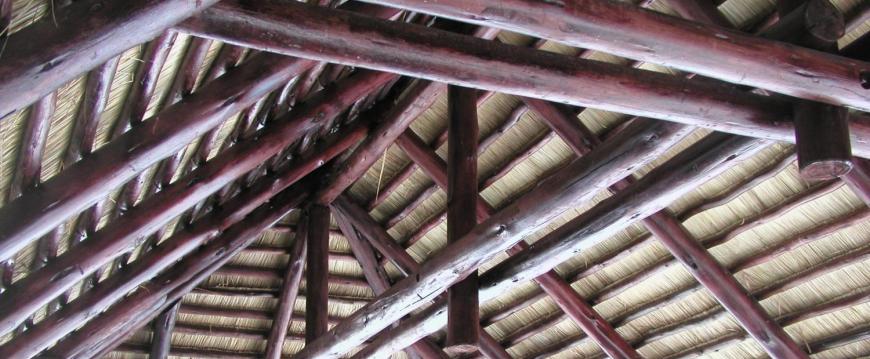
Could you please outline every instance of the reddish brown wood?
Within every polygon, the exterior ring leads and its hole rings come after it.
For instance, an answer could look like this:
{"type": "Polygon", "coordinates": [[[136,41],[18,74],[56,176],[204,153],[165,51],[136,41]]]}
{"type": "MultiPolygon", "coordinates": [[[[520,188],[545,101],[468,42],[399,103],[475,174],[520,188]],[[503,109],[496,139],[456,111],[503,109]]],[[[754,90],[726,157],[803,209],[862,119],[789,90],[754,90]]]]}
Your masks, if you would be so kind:
{"type": "Polygon", "coordinates": [[[84,72],[96,67],[125,50],[157,36],[166,29],[214,4],[217,0],[208,0],[192,2],[185,0],[161,1],[151,0],[138,2],[132,5],[124,1],[90,1],[77,2],[57,10],[55,13],[9,37],[3,56],[4,60],[0,67],[0,76],[3,80],[0,86],[0,118],[39,99],[84,72]]]}
{"type": "Polygon", "coordinates": [[[258,238],[259,233],[275,223],[300,203],[308,194],[307,185],[297,185],[283,191],[269,201],[246,216],[244,221],[230,227],[212,240],[174,265],[172,269],[138,286],[137,290],[83,326],[53,347],[48,354],[66,358],[76,358],[89,357],[106,349],[128,334],[117,330],[117,328],[139,328],[155,317],[170,304],[189,292],[213,272],[222,266],[249,244],[258,238]]]}
{"type": "MultiPolygon", "coordinates": [[[[254,298],[258,297],[265,298],[273,298],[277,299],[279,296],[278,289],[274,288],[231,287],[204,283],[191,290],[191,293],[238,298],[254,298]]],[[[360,306],[370,302],[372,298],[359,296],[333,295],[329,298],[331,302],[344,305],[360,306]]],[[[304,288],[300,290],[300,295],[304,296],[305,292],[304,288]]]]}
{"type": "Polygon", "coordinates": [[[289,254],[289,260],[284,273],[283,282],[277,307],[272,318],[273,322],[267,341],[266,348],[266,359],[273,359],[280,358],[283,350],[284,339],[286,338],[290,322],[293,316],[294,307],[299,291],[299,285],[302,277],[306,255],[308,242],[303,239],[307,237],[307,227],[302,223],[307,223],[306,217],[300,217],[300,230],[296,233],[293,246],[289,254]]]}
{"type": "Polygon", "coordinates": [[[550,177],[533,190],[506,208],[479,225],[459,242],[447,247],[438,255],[428,260],[413,277],[405,279],[319,339],[306,347],[300,355],[314,357],[323,356],[332,357],[361,343],[409,312],[426,303],[450,285],[476,268],[474,263],[482,263],[485,259],[509,248],[522,239],[525,234],[530,233],[569,207],[588,199],[596,190],[596,186],[613,182],[626,176],[632,166],[647,162],[685,134],[682,127],[661,123],[640,123],[589,155],[576,161],[550,177]]]}
{"type": "Polygon", "coordinates": [[[721,266],[709,252],[688,234],[679,222],[672,221],[659,215],[654,215],[651,222],[646,222],[647,227],[672,254],[685,265],[691,274],[741,323],[742,327],[760,343],[771,356],[786,358],[805,358],[809,357],[797,343],[778,325],[772,320],[761,306],[734,278],[728,270],[721,266]]]}
{"type": "Polygon", "coordinates": [[[797,157],[801,176],[809,180],[826,180],[839,177],[850,171],[853,165],[852,160],[851,148],[849,143],[848,110],[841,107],[835,107],[830,105],[803,101],[799,101],[795,106],[795,122],[797,157]]]}
{"type": "Polygon", "coordinates": [[[328,330],[327,316],[328,304],[328,255],[330,214],[327,207],[319,205],[311,205],[308,210],[308,220],[306,241],[308,242],[306,280],[307,295],[306,300],[306,323],[305,328],[306,344],[315,340],[328,330]]]}
{"type": "Polygon", "coordinates": [[[15,170],[9,185],[9,199],[13,200],[25,193],[30,192],[40,183],[40,175],[42,168],[42,160],[49,129],[55,109],[55,94],[50,94],[35,103],[30,109],[21,138],[15,170]]]}
{"type": "MultiPolygon", "coordinates": [[[[252,359],[259,358],[261,354],[257,353],[230,352],[212,349],[198,348],[172,347],[171,350],[171,355],[187,357],[214,359],[252,359]]],[[[141,345],[126,343],[120,343],[114,350],[118,352],[140,354],[146,354],[150,353],[148,347],[141,345]]]]}
{"type": "MultiPolygon", "coordinates": [[[[476,210],[478,201],[477,174],[478,121],[474,90],[450,85],[447,92],[448,102],[448,156],[446,169],[447,185],[447,240],[449,244],[457,242],[477,225],[476,217],[468,215],[476,210]]],[[[476,270],[448,289],[448,320],[446,346],[445,351],[459,353],[470,352],[476,349],[480,334],[480,325],[468,325],[479,322],[479,304],[477,296],[478,285],[476,270]]]]}
{"type": "Polygon", "coordinates": [[[175,31],[169,30],[160,35],[146,45],[141,55],[141,62],[138,67],[130,91],[127,95],[119,117],[113,126],[112,133],[112,139],[117,138],[129,129],[131,125],[141,123],[145,118],[146,111],[155,91],[158,77],[177,36],[175,31]]]}
{"type": "MultiPolygon", "coordinates": [[[[258,6],[259,12],[221,4],[182,25],[185,31],[255,48],[387,71],[465,86],[495,90],[502,92],[635,115],[664,119],[741,135],[793,142],[793,127],[790,121],[783,121],[790,112],[785,104],[776,98],[739,91],[731,85],[709,81],[689,80],[668,75],[491,42],[429,28],[377,20],[351,13],[294,4],[289,6],[258,6]],[[680,101],[673,101],[676,93],[680,94],[680,101]],[[260,36],[265,30],[273,36],[260,36]]],[[[869,157],[870,127],[853,125],[853,150],[861,157],[869,157]]],[[[859,73],[850,74],[857,92],[849,91],[852,95],[860,93],[859,73]]],[[[704,41],[703,58],[716,58],[705,50],[711,45],[704,41]]],[[[800,76],[801,92],[808,77],[800,76]]],[[[866,122],[865,116],[858,116],[851,121],[866,122]]],[[[749,69],[742,67],[737,73],[744,75],[749,69]]],[[[813,56],[836,57],[813,52],[813,56]]],[[[665,17],[670,24],[679,22],[665,17]]],[[[764,64],[776,63],[765,58],[764,64]]],[[[727,32],[727,36],[744,36],[727,32]]],[[[856,66],[860,63],[844,60],[856,66]]]]}
{"type": "Polygon", "coordinates": [[[106,196],[113,190],[152,164],[176,152],[195,138],[197,134],[217,125],[228,116],[246,107],[297,73],[312,65],[311,61],[290,59],[277,56],[263,56],[218,79],[184,101],[168,108],[155,118],[128,132],[46,182],[31,193],[7,204],[0,211],[0,259],[7,259],[26,245],[80,211],[106,196]]]}
{"type": "Polygon", "coordinates": [[[163,359],[168,358],[170,350],[172,333],[176,325],[177,313],[181,302],[176,302],[164,311],[154,320],[153,324],[151,348],[149,358],[158,359],[163,359]]]}
{"type": "Polygon", "coordinates": [[[843,180],[849,185],[853,192],[869,206],[870,206],[870,161],[863,159],[853,158],[854,168],[850,172],[843,176],[843,180]]]}
{"type": "MultiPolygon", "coordinates": [[[[99,313],[95,308],[105,308],[131,290],[194,249],[213,234],[232,225],[274,193],[285,188],[359,140],[361,135],[344,136],[335,144],[327,143],[309,156],[301,158],[285,170],[280,170],[250,186],[248,190],[221,206],[221,211],[216,211],[191,225],[185,230],[168,239],[133,264],[123,272],[107,278],[99,288],[87,292],[54,316],[49,316],[23,335],[15,338],[17,344],[0,347],[0,352],[18,350],[28,353],[39,352],[47,343],[51,343],[72,330],[79,324],[99,313]]],[[[32,291],[16,291],[16,296],[5,295],[0,300],[20,309],[16,311],[8,309],[4,319],[10,321],[10,326],[22,320],[28,310],[39,307],[39,302],[45,302],[53,297],[49,280],[29,282],[51,267],[47,266],[42,271],[35,273],[19,282],[33,285],[32,291]],[[19,294],[32,293],[28,296],[19,296],[19,294]]],[[[84,243],[71,249],[68,253],[74,253],[84,247],[84,243]]],[[[82,255],[71,258],[84,266],[82,255]]],[[[356,132],[365,132],[362,126],[356,132]]],[[[75,274],[65,274],[67,278],[75,274]]],[[[56,295],[59,290],[52,290],[56,295]]],[[[95,251],[91,248],[87,253],[95,251]]]]}
{"type": "Polygon", "coordinates": [[[688,19],[707,24],[714,24],[721,27],[728,28],[734,27],[719,11],[715,3],[711,0],[667,0],[666,3],[684,19],[688,19]]]}
{"type": "MultiPolygon", "coordinates": [[[[563,262],[565,258],[607,237],[648,213],[653,213],[676,198],[722,172],[733,163],[753,154],[763,146],[763,141],[713,134],[667,162],[625,190],[605,200],[589,211],[553,232],[557,237],[546,236],[523,252],[509,258],[481,276],[481,299],[485,300],[499,295],[508,287],[540,275],[553,265],[563,262]],[[571,234],[571,227],[577,228],[576,236],[571,234]],[[546,244],[558,238],[558,244],[546,244]]],[[[418,334],[424,334],[443,323],[444,315],[439,310],[419,319],[409,319],[417,325],[385,332],[380,346],[393,346],[415,339],[418,334]]],[[[604,146],[594,150],[588,155],[576,161],[561,171],[571,171],[571,167],[601,153],[611,142],[607,142],[604,146]]],[[[615,141],[629,132],[634,132],[635,128],[628,128],[611,140],[615,141]]],[[[541,183],[537,188],[553,189],[541,183]]],[[[381,298],[371,304],[383,304],[381,298]]],[[[444,250],[449,253],[452,246],[444,250]]],[[[431,263],[438,256],[426,263],[431,263]]]]}
{"type": "Polygon", "coordinates": [[[837,105],[844,104],[865,109],[870,108],[870,103],[858,80],[861,72],[870,69],[870,64],[853,62],[840,57],[826,55],[806,49],[762,39],[718,26],[701,24],[679,19],[624,3],[595,0],[574,1],[568,5],[528,0],[501,1],[497,0],[448,0],[435,3],[418,0],[365,0],[369,2],[451,18],[484,26],[494,27],[558,41],[577,47],[602,51],[638,60],[676,68],[727,81],[837,105]],[[805,74],[813,74],[814,90],[808,91],[805,74]],[[535,14],[534,18],[513,16],[508,14],[535,14]],[[824,74],[825,78],[815,82],[816,76],[824,74]]]}
{"type": "Polygon", "coordinates": [[[64,160],[64,167],[68,167],[93,151],[100,117],[107,103],[110,89],[120,57],[116,57],[88,73],[85,89],[72,132],[64,160]]]}

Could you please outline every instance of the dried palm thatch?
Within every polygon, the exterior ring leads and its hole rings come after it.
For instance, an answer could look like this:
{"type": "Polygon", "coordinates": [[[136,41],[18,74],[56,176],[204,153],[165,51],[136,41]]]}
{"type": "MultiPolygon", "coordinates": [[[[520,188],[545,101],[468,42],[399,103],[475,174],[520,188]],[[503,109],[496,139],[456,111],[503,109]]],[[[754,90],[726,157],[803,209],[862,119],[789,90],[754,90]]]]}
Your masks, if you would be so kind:
{"type": "MultiPolygon", "coordinates": [[[[773,143],[674,201],[665,209],[750,295],[802,350],[814,358],[870,357],[870,211],[858,190],[841,180],[807,181],[801,177],[792,144],[773,143]]],[[[239,176],[140,236],[134,233],[125,252],[77,279],[0,337],[0,353],[70,306],[145,261],[149,255],[213,216],[295,164],[328,151],[350,133],[372,136],[379,116],[408,96],[423,80],[387,76],[346,65],[314,63],[215,123],[209,131],[195,132],[176,154],[140,169],[126,185],[103,189],[104,196],[18,251],[3,266],[1,301],[26,288],[40,270],[149,205],[164,191],[201,180],[195,174],[241,148],[254,148],[288,119],[354,86],[363,75],[381,81],[326,118],[312,120],[300,135],[239,176]]],[[[0,208],[32,194],[46,182],[122,138],[125,132],[160,121],[165,111],[206,91],[217,91],[208,86],[261,59],[281,57],[171,29],[156,39],[129,49],[96,70],[83,73],[33,105],[0,118],[0,208]],[[106,101],[101,109],[88,102],[96,92],[106,101]],[[104,87],[94,87],[104,69],[104,87]],[[35,166],[38,172],[28,181],[26,172],[35,166]],[[146,85],[149,70],[154,80],[152,90],[146,85]],[[95,123],[85,123],[93,111],[95,123]]],[[[580,252],[554,268],[556,274],[643,358],[703,357],[756,358],[769,354],[741,325],[645,225],[637,223],[580,252]]],[[[277,343],[279,353],[289,358],[306,346],[306,313],[319,304],[306,300],[318,293],[306,282],[316,277],[328,284],[328,304],[323,311],[331,328],[377,299],[383,291],[440,254],[448,244],[447,221],[448,193],[408,149],[396,144],[379,153],[341,197],[367,211],[365,220],[396,247],[401,246],[415,263],[401,262],[375,244],[373,260],[362,258],[354,238],[377,242],[357,221],[333,214],[328,239],[328,274],[302,277],[285,339],[277,343]],[[384,267],[380,285],[371,278],[372,263],[384,267]]],[[[268,350],[288,266],[292,265],[291,249],[311,231],[294,209],[180,297],[169,336],[169,357],[262,357],[268,350]]],[[[480,199],[492,207],[492,214],[510,205],[576,158],[576,143],[554,131],[548,118],[517,96],[494,92],[477,103],[481,150],[477,159],[480,199]]],[[[480,324],[510,358],[595,358],[608,355],[594,337],[583,331],[561,305],[535,281],[519,283],[480,305],[480,324]]],[[[677,76],[680,70],[631,60],[602,52],[584,50],[503,30],[493,41],[609,63],[677,76]]],[[[56,22],[72,1],[0,0],[9,10],[3,36],[19,36],[39,22],[56,22]]],[[[446,160],[447,96],[441,95],[410,123],[410,131],[424,142],[423,151],[446,160]]],[[[753,32],[788,1],[730,0],[718,4],[718,12],[736,28],[753,32]]],[[[631,122],[627,114],[559,105],[559,109],[572,112],[570,119],[605,141],[631,122]]],[[[103,355],[112,358],[160,356],[152,344],[159,341],[159,326],[116,329],[129,334],[103,355]]],[[[839,49],[869,36],[868,4],[861,0],[830,1],[847,21],[847,32],[837,40],[839,49]]],[[[316,193],[354,152],[365,148],[356,141],[306,169],[305,193],[316,193]]],[[[523,238],[531,245],[613,195],[604,189],[523,238]]],[[[632,172],[640,179],[713,133],[697,127],[648,164],[632,172]]],[[[446,26],[429,15],[405,11],[395,20],[432,26],[446,26]]],[[[642,5],[656,12],[679,16],[669,1],[647,1],[642,5]]],[[[483,274],[510,256],[502,252],[479,266],[483,274]]],[[[169,274],[192,254],[149,274],[169,274]]],[[[426,339],[440,350],[446,335],[435,332],[426,339]]],[[[492,356],[481,348],[481,353],[451,354],[456,357],[492,356]]],[[[422,355],[408,349],[393,356],[422,355]]],[[[339,0],[319,4],[339,7],[339,0]]],[[[230,230],[221,226],[213,238],[230,230]]],[[[467,30],[448,23],[450,30],[467,30]]],[[[347,349],[349,357],[361,348],[347,349]]]]}

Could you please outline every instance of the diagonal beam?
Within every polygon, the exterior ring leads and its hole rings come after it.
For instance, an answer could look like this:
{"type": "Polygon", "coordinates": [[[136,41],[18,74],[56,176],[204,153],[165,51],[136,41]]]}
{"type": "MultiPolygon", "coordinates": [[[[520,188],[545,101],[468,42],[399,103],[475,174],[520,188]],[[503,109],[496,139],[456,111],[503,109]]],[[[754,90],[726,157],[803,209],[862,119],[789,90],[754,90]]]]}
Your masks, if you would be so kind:
{"type": "MultiPolygon", "coordinates": [[[[331,205],[333,209],[358,230],[369,240],[374,247],[383,247],[385,243],[396,243],[394,239],[374,221],[364,209],[345,196],[339,196],[331,205]]],[[[484,330],[478,326],[480,340],[477,344],[482,352],[488,353],[488,357],[492,359],[510,358],[509,354],[484,330]]],[[[418,273],[421,267],[406,251],[381,252],[385,257],[391,261],[404,272],[411,273],[418,273]]],[[[438,297],[445,303],[446,312],[446,299],[443,295],[438,297]]],[[[420,343],[416,340],[407,344],[420,343]]],[[[398,326],[403,326],[402,322],[398,326]]]]}
{"type": "Polygon", "coordinates": [[[870,161],[863,159],[853,158],[854,165],[853,169],[841,178],[849,185],[853,192],[869,206],[870,206],[870,161]]]}
{"type": "MultiPolygon", "coordinates": [[[[315,147],[311,155],[301,157],[286,168],[277,170],[272,174],[254,183],[243,192],[221,205],[220,210],[214,211],[166,240],[121,272],[106,279],[97,287],[84,293],[57,313],[47,317],[28,330],[0,347],[0,357],[30,356],[34,355],[86,322],[139,286],[195,249],[209,238],[244,218],[246,214],[250,212],[280,190],[284,189],[359,141],[365,133],[365,127],[359,127],[347,133],[334,143],[326,143],[322,146],[315,147]]],[[[23,299],[11,304],[20,306],[33,305],[23,299]]],[[[20,313],[12,311],[7,316],[26,317],[20,313]]],[[[42,297],[42,292],[34,292],[33,296],[42,297]]],[[[44,281],[36,283],[48,287],[44,281]]],[[[6,300],[8,296],[4,296],[2,300],[6,300]]],[[[51,299],[50,295],[43,298],[51,299]]],[[[21,281],[27,281],[29,276],[21,281]]]]}
{"type": "MultiPolygon", "coordinates": [[[[13,325],[21,320],[20,316],[29,311],[34,311],[46,302],[121,254],[132,250],[137,239],[153,232],[173,218],[280,152],[318,124],[321,118],[332,118],[364,96],[396,76],[391,74],[364,71],[350,77],[324,92],[318,100],[312,100],[281,119],[274,122],[274,126],[260,131],[257,139],[238,144],[219,157],[151,197],[99,231],[91,238],[61,255],[46,266],[16,284],[14,293],[0,298],[0,332],[5,332],[13,325]],[[73,272],[67,268],[77,268],[73,272]]],[[[334,156],[341,152],[340,147],[333,147],[329,153],[322,153],[315,156],[334,156]]],[[[355,137],[364,135],[367,130],[355,125],[355,137]]],[[[309,171],[320,163],[306,163],[309,171]]]]}
{"type": "Polygon", "coordinates": [[[518,32],[533,36],[557,41],[573,46],[601,51],[637,60],[675,68],[730,82],[764,89],[806,99],[870,110],[870,97],[862,83],[863,79],[870,76],[870,64],[851,60],[795,46],[763,39],[719,26],[702,24],[673,17],[625,3],[602,0],[575,0],[567,3],[526,0],[444,0],[435,2],[419,0],[363,0],[368,2],[451,18],[456,20],[518,32]]]}
{"type": "Polygon", "coordinates": [[[260,233],[275,223],[300,204],[308,196],[309,186],[303,183],[286,189],[246,216],[245,220],[234,225],[176,264],[169,270],[140,285],[137,290],[68,336],[47,352],[49,356],[68,358],[89,358],[99,353],[104,352],[121,343],[123,339],[142,327],[170,305],[188,293],[211,274],[225,264],[243,249],[258,238],[260,233]]]}
{"type": "MultiPolygon", "coordinates": [[[[275,6],[257,4],[254,10],[240,8],[229,4],[218,4],[180,26],[186,31],[232,43],[285,54],[387,71],[449,83],[634,115],[655,118],[742,135],[794,143],[794,128],[790,120],[790,106],[781,99],[744,92],[727,84],[681,78],[669,75],[587,60],[483,40],[418,26],[381,21],[342,11],[317,8],[294,3],[275,6]],[[273,35],[268,38],[260,36],[264,31],[273,35]]],[[[870,157],[870,118],[862,114],[851,119],[853,149],[860,157],[870,157]]]]}
{"type": "Polygon", "coordinates": [[[292,316],[294,307],[299,291],[299,287],[303,272],[305,262],[307,247],[307,243],[304,239],[307,235],[307,228],[304,224],[304,217],[300,217],[299,224],[299,229],[294,236],[294,243],[289,254],[289,261],[285,270],[284,277],[276,311],[271,319],[272,325],[267,341],[265,359],[280,359],[292,316]]]}
{"type": "MultiPolygon", "coordinates": [[[[375,252],[371,244],[361,239],[359,233],[353,225],[340,211],[333,209],[333,213],[336,221],[349,244],[375,294],[378,295],[386,291],[391,285],[386,273],[380,265],[375,255],[375,252]]],[[[428,339],[423,339],[411,345],[416,354],[425,359],[441,359],[449,357],[438,346],[428,339]]]]}
{"type": "MultiPolygon", "coordinates": [[[[481,301],[494,298],[517,284],[536,277],[581,251],[611,236],[634,222],[667,206],[676,198],[717,176],[733,164],[751,156],[765,145],[765,141],[712,134],[651,172],[647,176],[597,205],[585,213],[555,230],[518,255],[512,256],[481,276],[481,301]]],[[[405,344],[418,336],[439,329],[444,323],[443,307],[434,306],[422,313],[411,317],[401,328],[384,333],[373,341],[377,346],[366,353],[383,353],[405,344]]],[[[572,166],[605,151],[606,144],[572,163],[566,170],[572,166]]],[[[312,357],[332,357],[319,351],[302,351],[312,357]]],[[[440,255],[426,263],[439,262],[443,260],[440,255]]],[[[449,246],[443,253],[456,256],[449,246]]],[[[537,187],[549,189],[546,181],[537,187]]],[[[629,127],[623,131],[635,131],[629,127]]],[[[626,134],[619,134],[614,140],[626,134]]],[[[469,248],[459,248],[467,252],[469,248]]],[[[380,299],[372,303],[380,304],[380,299]]]]}
{"type": "Polygon", "coordinates": [[[170,351],[172,333],[176,327],[177,313],[181,302],[176,302],[160,314],[152,323],[153,329],[151,348],[149,359],[164,359],[168,358],[170,351]]]}
{"type": "Polygon", "coordinates": [[[158,36],[162,31],[216,3],[217,0],[190,1],[186,0],[149,0],[132,3],[121,0],[101,1],[89,0],[77,2],[62,8],[33,25],[9,37],[4,47],[3,60],[0,64],[0,107],[0,118],[41,98],[80,75],[102,64],[123,51],[158,36]]]}
{"type": "Polygon", "coordinates": [[[411,277],[403,280],[310,345],[300,354],[304,357],[334,357],[342,354],[344,348],[355,347],[411,311],[429,302],[454,282],[474,270],[482,263],[498,253],[506,250],[569,208],[590,199],[604,185],[613,183],[631,173],[634,167],[647,163],[655,158],[685,135],[683,127],[660,122],[646,122],[640,121],[629,127],[599,149],[568,165],[544,181],[536,188],[509,206],[480,224],[460,241],[446,248],[438,255],[429,260],[411,277]]]}
{"type": "MultiPolygon", "coordinates": [[[[569,283],[552,270],[534,279],[566,314],[570,316],[581,329],[596,341],[605,353],[613,357],[632,358],[640,358],[640,356],[625,339],[620,336],[613,327],[582,298],[573,289],[569,283]]],[[[398,142],[412,160],[416,163],[441,186],[445,185],[440,179],[444,177],[447,166],[434,151],[426,147],[418,137],[410,131],[406,131],[404,138],[409,138],[409,141],[398,142]]],[[[481,221],[485,220],[495,214],[495,210],[482,198],[478,198],[476,207],[481,221]]],[[[521,240],[517,245],[509,250],[509,254],[517,254],[529,246],[521,240]]],[[[534,100],[529,102],[532,110],[543,109],[551,104],[544,102],[538,103],[534,100]]],[[[473,196],[480,197],[475,191],[473,196]]]]}

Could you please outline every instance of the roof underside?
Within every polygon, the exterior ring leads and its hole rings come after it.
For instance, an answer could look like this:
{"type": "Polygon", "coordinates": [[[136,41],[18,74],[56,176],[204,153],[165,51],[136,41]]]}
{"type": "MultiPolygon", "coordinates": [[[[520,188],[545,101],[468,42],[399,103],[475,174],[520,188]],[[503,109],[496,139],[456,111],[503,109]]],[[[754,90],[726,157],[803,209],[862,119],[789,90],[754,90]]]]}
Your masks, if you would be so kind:
{"type": "MultiPolygon", "coordinates": [[[[814,358],[850,358],[870,355],[870,228],[867,205],[841,180],[809,182],[799,176],[792,144],[776,143],[672,203],[668,209],[709,251],[814,358]],[[762,255],[780,247],[773,256],[762,255]],[[801,245],[790,245],[803,237],[801,245]]],[[[635,224],[554,269],[645,358],[669,358],[699,355],[726,358],[764,358],[765,351],[716,300],[641,224],[635,224]]],[[[295,210],[182,299],[171,341],[172,357],[260,357],[264,351],[299,215],[295,210]]],[[[519,112],[524,105],[517,96],[497,93],[480,104],[478,111],[481,141],[493,141],[478,157],[481,197],[498,211],[577,156],[534,110],[519,112]]],[[[435,256],[447,245],[446,221],[442,220],[448,196],[420,167],[408,168],[413,163],[400,147],[393,144],[345,193],[371,215],[420,264],[435,256]]],[[[604,354],[535,282],[526,282],[480,305],[485,328],[514,357],[601,358],[604,354]]],[[[172,176],[166,177],[157,163],[141,173],[142,191],[134,203],[141,203],[157,191],[159,176],[178,180],[194,169],[198,150],[210,161],[232,146],[230,141],[257,141],[237,134],[268,125],[274,115],[293,111],[323,87],[351,76],[357,69],[332,64],[315,68],[265,98],[259,116],[244,111],[225,120],[214,137],[192,141],[180,154],[180,161],[172,176]],[[303,82],[315,79],[308,93],[296,93],[303,82]]],[[[193,92],[203,86],[213,65],[234,47],[178,33],[171,45],[144,118],[150,118],[172,103],[171,93],[187,67],[198,74],[193,92]]],[[[332,325],[376,298],[334,218],[329,243],[329,312],[332,325]]],[[[46,137],[39,181],[47,181],[75,162],[66,160],[86,85],[86,73],[51,94],[56,104],[46,137]]],[[[95,150],[109,143],[145,55],[145,43],[121,54],[96,131],[95,150]]],[[[9,202],[31,109],[22,109],[0,120],[0,208],[9,202]]],[[[403,78],[386,85],[328,124],[335,127],[310,131],[306,141],[289,146],[282,155],[290,158],[336,136],[358,120],[359,109],[397,96],[415,80],[403,78]]],[[[439,140],[447,125],[447,101],[444,95],[409,127],[445,159],[448,147],[439,140]]],[[[740,29],[759,22],[776,10],[773,0],[729,0],[718,6],[723,15],[740,29]]],[[[11,36],[40,19],[52,17],[51,0],[13,0],[11,36]]],[[[631,116],[587,108],[575,118],[598,136],[608,136],[631,116]]],[[[305,277],[283,351],[287,357],[304,348],[305,277]]],[[[148,357],[153,329],[141,328],[107,358],[148,357]]],[[[117,205],[125,202],[123,186],[103,199],[100,223],[84,232],[96,232],[125,213],[117,205]]],[[[36,241],[15,255],[12,284],[28,278],[40,246],[36,241]]],[[[603,190],[590,203],[570,210],[525,240],[530,244],[611,195],[603,190]]],[[[637,178],[709,134],[710,130],[696,129],[657,160],[636,172],[637,178]]],[[[58,230],[58,256],[79,243],[80,219],[70,218],[58,230]]],[[[111,278],[140,257],[154,241],[140,241],[130,257],[105,265],[96,279],[111,278]]],[[[532,46],[536,38],[502,31],[497,40],[519,46],[532,46]]],[[[868,7],[861,0],[832,0],[845,15],[868,7]]],[[[865,22],[839,40],[841,48],[870,31],[870,22],[865,22]]],[[[167,239],[191,216],[179,216],[161,228],[160,238],[167,239]]],[[[573,55],[581,50],[548,41],[540,49],[573,55]]],[[[384,260],[384,269],[393,283],[405,277],[394,264],[384,260]]],[[[629,60],[596,52],[589,59],[627,65],[629,60]]],[[[246,176],[249,184],[266,173],[266,168],[281,161],[271,160],[246,176]]],[[[56,307],[54,301],[34,314],[31,321],[38,323],[56,307]]],[[[92,279],[76,284],[66,297],[72,302],[92,279]]],[[[483,272],[508,257],[501,253],[479,268],[483,272]]],[[[674,14],[663,1],[654,1],[649,9],[674,14]]],[[[644,63],[642,69],[672,73],[668,68],[644,63]]],[[[238,51],[242,63],[252,56],[251,50],[238,51]]],[[[8,333],[0,338],[1,344],[21,333],[8,333]]],[[[244,179],[228,186],[244,186],[244,179]]],[[[443,340],[443,331],[432,338],[443,340]]]]}

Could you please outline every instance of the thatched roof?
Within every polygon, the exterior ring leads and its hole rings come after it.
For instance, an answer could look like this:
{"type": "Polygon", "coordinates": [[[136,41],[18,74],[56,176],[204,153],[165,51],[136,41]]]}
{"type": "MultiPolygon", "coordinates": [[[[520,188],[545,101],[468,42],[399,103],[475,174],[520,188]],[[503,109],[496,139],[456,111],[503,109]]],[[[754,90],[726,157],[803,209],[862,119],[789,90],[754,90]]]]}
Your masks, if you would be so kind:
{"type": "MultiPolygon", "coordinates": [[[[792,144],[776,143],[671,204],[668,208],[783,328],[814,358],[870,358],[870,259],[870,228],[867,205],[841,180],[814,182],[800,178],[792,144]],[[762,256],[774,248],[775,256],[762,256]]],[[[765,351],[692,275],[639,223],[559,265],[555,270],[645,358],[670,358],[691,356],[741,358],[765,357],[765,351]]],[[[171,355],[180,357],[215,356],[259,357],[264,351],[299,215],[295,210],[182,299],[171,341],[171,355]]],[[[531,189],[538,182],[577,156],[534,111],[523,112],[514,125],[503,126],[523,104],[515,95],[495,94],[478,108],[481,139],[495,139],[478,157],[480,179],[502,174],[479,193],[497,211],[531,189]]],[[[447,245],[447,223],[438,220],[447,207],[446,193],[419,167],[385,194],[385,187],[412,163],[404,151],[394,144],[345,192],[362,207],[375,203],[368,213],[420,264],[435,256],[447,245]]],[[[604,354],[535,282],[526,282],[480,305],[485,328],[514,357],[601,358],[604,354]]],[[[348,316],[376,297],[335,221],[329,242],[329,315],[336,322],[348,316]]],[[[75,162],[65,161],[84,95],[87,72],[52,93],[55,104],[41,158],[40,182],[50,180],[75,162]]],[[[233,46],[176,33],[144,118],[148,119],[173,103],[168,97],[179,72],[193,51],[201,51],[195,90],[201,88],[216,58],[233,46]]],[[[106,103],[95,132],[95,152],[108,143],[135,81],[147,43],[120,54],[106,103]]],[[[0,208],[13,200],[10,196],[31,111],[26,107],[0,120],[0,208]]],[[[738,28],[747,29],[776,11],[772,0],[727,0],[718,9],[738,28]]],[[[47,21],[61,4],[56,1],[12,0],[11,37],[39,20],[47,21]]],[[[410,125],[413,131],[431,145],[447,128],[447,100],[443,95],[410,125]]],[[[587,108],[576,119],[598,136],[606,136],[628,120],[628,116],[587,108]]],[[[304,347],[305,278],[283,352],[288,357],[304,347]]],[[[107,357],[146,357],[150,349],[152,328],[140,329],[107,357]]],[[[228,149],[243,122],[244,113],[226,119],[212,140],[209,161],[228,149]]],[[[16,254],[10,291],[36,268],[38,240],[16,254]]],[[[124,214],[116,206],[124,200],[121,187],[102,200],[102,216],[97,227],[88,229],[84,239],[124,214]]],[[[567,212],[525,240],[530,244],[610,195],[604,190],[590,203],[567,212]]],[[[58,228],[57,257],[78,244],[77,218],[70,218],[58,228]]],[[[651,165],[637,171],[638,178],[711,132],[698,128],[651,165]]],[[[309,94],[350,75],[357,69],[332,65],[324,68],[309,94]]],[[[180,164],[171,177],[177,181],[192,170],[197,149],[204,145],[199,138],[183,149],[180,164]]],[[[159,163],[142,172],[143,190],[137,204],[156,191],[159,163]]],[[[832,0],[848,18],[868,8],[865,0],[832,0]]],[[[400,92],[411,81],[399,81],[368,98],[367,105],[400,92]]],[[[519,46],[530,46],[537,39],[502,31],[497,40],[519,46]]],[[[865,22],[839,39],[840,48],[870,32],[870,22],[865,22]]],[[[115,260],[101,270],[100,281],[123,271],[126,263],[115,260]]],[[[566,54],[577,54],[579,49],[548,41],[540,49],[566,54]]],[[[183,229],[177,218],[161,228],[162,240],[183,229]]],[[[588,58],[625,65],[629,60],[597,52],[588,58]]],[[[386,272],[394,283],[405,276],[393,263],[385,261],[386,272]]],[[[129,260],[132,264],[148,250],[149,241],[139,241],[129,260]]],[[[32,322],[38,323],[55,310],[55,302],[33,314],[32,322]]],[[[335,125],[359,121],[354,110],[329,123],[335,125]]],[[[649,9],[674,15],[664,1],[653,1],[649,9]]],[[[90,280],[75,285],[66,299],[73,302],[90,280]]],[[[508,257],[502,253],[479,268],[483,272],[508,257]]],[[[667,73],[673,70],[646,63],[641,68],[667,73]]],[[[310,132],[312,141],[329,136],[327,130],[310,132]]],[[[264,100],[267,108],[275,103],[281,88],[264,100]]],[[[0,345],[22,333],[18,331],[0,336],[0,345]]],[[[447,144],[434,148],[440,157],[446,158],[447,144]]],[[[299,98],[286,105],[292,112],[305,98],[299,98]]],[[[290,145],[288,154],[307,146],[290,145]]],[[[246,49],[240,64],[252,56],[246,49]]],[[[266,171],[252,171],[252,180],[266,171]]]]}

